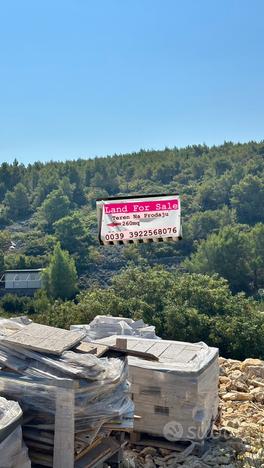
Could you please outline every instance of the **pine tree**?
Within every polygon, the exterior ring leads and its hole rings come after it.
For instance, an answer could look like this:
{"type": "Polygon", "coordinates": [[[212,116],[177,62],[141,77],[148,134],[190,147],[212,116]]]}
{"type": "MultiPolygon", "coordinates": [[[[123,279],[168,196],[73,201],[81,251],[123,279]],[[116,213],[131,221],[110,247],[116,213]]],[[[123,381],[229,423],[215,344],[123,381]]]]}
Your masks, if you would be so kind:
{"type": "Polygon", "coordinates": [[[0,250],[0,277],[1,277],[5,270],[5,265],[4,254],[2,250],[0,250]]]}
{"type": "Polygon", "coordinates": [[[77,274],[74,260],[67,251],[62,250],[59,243],[55,246],[49,267],[45,270],[43,274],[43,278],[44,286],[47,291],[48,295],[54,298],[69,299],[73,297],[77,290],[77,274]]]}
{"type": "Polygon", "coordinates": [[[61,218],[69,214],[70,210],[70,203],[69,198],[62,192],[63,191],[59,189],[51,192],[46,198],[41,207],[40,211],[41,211],[46,222],[49,228],[51,228],[52,224],[61,218]]]}
{"type": "Polygon", "coordinates": [[[12,193],[11,191],[7,192],[5,198],[4,203],[7,209],[7,212],[11,219],[20,219],[25,217],[30,214],[30,204],[28,195],[26,187],[22,183],[18,183],[12,193]]]}

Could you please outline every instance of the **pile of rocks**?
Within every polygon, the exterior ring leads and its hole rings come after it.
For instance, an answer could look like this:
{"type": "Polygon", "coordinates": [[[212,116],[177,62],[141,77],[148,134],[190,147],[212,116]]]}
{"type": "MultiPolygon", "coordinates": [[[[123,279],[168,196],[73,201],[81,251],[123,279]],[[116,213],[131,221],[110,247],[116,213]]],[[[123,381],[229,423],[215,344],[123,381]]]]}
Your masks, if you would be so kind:
{"type": "Polygon", "coordinates": [[[178,452],[150,447],[143,448],[136,445],[130,445],[126,452],[126,468],[182,467],[197,468],[231,468],[240,467],[247,468],[251,467],[264,468],[264,361],[257,359],[247,359],[243,362],[235,360],[220,358],[219,395],[220,399],[219,412],[219,419],[210,439],[206,444],[206,449],[201,458],[187,451],[178,452]]]}
{"type": "Polygon", "coordinates": [[[243,442],[244,448],[244,454],[241,453],[236,457],[242,462],[236,466],[260,467],[264,467],[264,361],[257,359],[247,359],[242,362],[234,360],[220,358],[221,371],[219,392],[220,400],[221,424],[224,428],[243,442]]]}

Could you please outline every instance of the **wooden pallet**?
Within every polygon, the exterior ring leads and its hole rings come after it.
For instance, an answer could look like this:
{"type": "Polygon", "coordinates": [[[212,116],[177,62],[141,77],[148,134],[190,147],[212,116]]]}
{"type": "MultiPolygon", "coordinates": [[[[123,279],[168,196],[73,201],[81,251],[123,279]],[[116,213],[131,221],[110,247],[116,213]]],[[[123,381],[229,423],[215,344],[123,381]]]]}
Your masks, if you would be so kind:
{"type": "Polygon", "coordinates": [[[105,461],[112,457],[116,453],[121,449],[119,443],[112,438],[108,438],[103,440],[98,444],[93,447],[89,447],[89,450],[85,453],[83,455],[79,460],[75,462],[74,467],[77,468],[92,468],[105,461]]]}
{"type": "Polygon", "coordinates": [[[159,449],[159,448],[164,449],[171,450],[174,452],[184,453],[185,452],[191,453],[195,455],[200,456],[204,453],[206,445],[206,441],[204,440],[200,442],[192,441],[179,441],[171,442],[162,437],[156,436],[143,432],[137,432],[135,431],[129,434],[129,443],[138,446],[148,446],[153,447],[159,449]]]}

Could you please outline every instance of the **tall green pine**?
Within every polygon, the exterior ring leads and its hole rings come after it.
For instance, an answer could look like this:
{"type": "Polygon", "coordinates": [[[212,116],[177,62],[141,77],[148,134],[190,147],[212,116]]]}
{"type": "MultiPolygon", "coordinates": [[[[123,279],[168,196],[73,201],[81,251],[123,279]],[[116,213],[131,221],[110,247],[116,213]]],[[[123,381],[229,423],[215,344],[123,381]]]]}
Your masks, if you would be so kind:
{"type": "Polygon", "coordinates": [[[55,246],[49,267],[45,271],[43,275],[44,286],[50,296],[54,298],[69,299],[73,297],[77,290],[77,273],[74,260],[67,251],[62,250],[59,243],[55,246]]]}

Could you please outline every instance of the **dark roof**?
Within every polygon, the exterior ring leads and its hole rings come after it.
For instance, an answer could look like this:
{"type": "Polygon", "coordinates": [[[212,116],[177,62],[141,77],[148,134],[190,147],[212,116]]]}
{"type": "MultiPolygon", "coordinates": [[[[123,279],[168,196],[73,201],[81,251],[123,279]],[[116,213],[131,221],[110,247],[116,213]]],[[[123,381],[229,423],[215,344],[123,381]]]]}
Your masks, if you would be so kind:
{"type": "Polygon", "coordinates": [[[39,272],[43,271],[43,268],[38,268],[40,269],[21,269],[9,270],[5,270],[5,273],[19,273],[17,272],[21,273],[26,272],[24,273],[29,272],[39,272]]]}
{"type": "Polygon", "coordinates": [[[96,199],[96,201],[102,201],[106,200],[106,201],[110,200],[114,201],[115,200],[119,200],[123,199],[126,200],[140,198],[148,198],[155,197],[174,196],[178,196],[179,194],[179,192],[172,192],[170,193],[147,194],[141,195],[142,194],[132,195],[114,196],[99,198],[96,199]]]}

